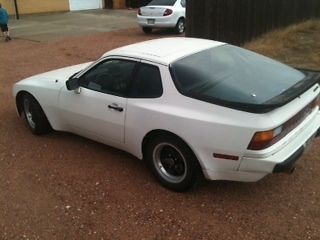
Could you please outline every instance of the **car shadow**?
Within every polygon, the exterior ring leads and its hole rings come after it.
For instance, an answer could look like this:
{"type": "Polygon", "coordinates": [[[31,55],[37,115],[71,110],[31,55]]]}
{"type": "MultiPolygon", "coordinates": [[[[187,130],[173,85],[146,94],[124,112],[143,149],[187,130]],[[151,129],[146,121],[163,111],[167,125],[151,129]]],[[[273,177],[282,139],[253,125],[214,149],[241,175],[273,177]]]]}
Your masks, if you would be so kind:
{"type": "Polygon", "coordinates": [[[289,175],[283,174],[267,176],[259,181],[251,183],[218,180],[214,181],[210,181],[201,176],[193,187],[189,191],[182,193],[176,193],[161,186],[157,181],[149,170],[145,161],[141,161],[134,156],[126,152],[103,144],[71,133],[59,132],[54,132],[46,136],[53,147],[66,156],[60,160],[62,164],[67,168],[74,169],[79,169],[79,171],[88,171],[81,166],[91,166],[91,174],[96,175],[103,172],[112,179],[117,179],[117,184],[124,187],[130,185],[134,189],[142,194],[151,191],[155,194],[166,194],[170,196],[179,198],[183,196],[193,199],[196,195],[199,198],[215,198],[214,202],[226,201],[228,198],[232,203],[232,199],[237,199],[237,201],[243,201],[249,198],[255,198],[255,202],[259,200],[264,201],[266,196],[276,196],[282,194],[282,190],[288,187],[292,179],[289,175]]]}
{"type": "MultiPolygon", "coordinates": [[[[152,32],[145,35],[156,36],[166,36],[166,35],[168,36],[183,37],[185,36],[185,33],[181,34],[177,34],[174,30],[175,29],[152,29],[152,32]]],[[[143,32],[142,29],[141,31],[143,32]]]]}

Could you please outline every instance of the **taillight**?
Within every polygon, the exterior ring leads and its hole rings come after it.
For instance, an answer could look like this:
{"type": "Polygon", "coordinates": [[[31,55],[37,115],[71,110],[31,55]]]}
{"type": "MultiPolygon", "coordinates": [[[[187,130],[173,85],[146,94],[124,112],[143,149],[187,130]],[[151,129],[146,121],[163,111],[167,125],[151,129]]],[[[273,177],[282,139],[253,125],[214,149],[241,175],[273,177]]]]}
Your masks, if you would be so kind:
{"type": "Polygon", "coordinates": [[[163,14],[163,16],[168,16],[172,14],[174,12],[170,9],[166,9],[163,14]]]}
{"type": "Polygon", "coordinates": [[[290,119],[280,126],[274,129],[266,131],[256,132],[251,140],[250,145],[249,143],[248,149],[253,150],[261,150],[266,148],[276,143],[302,122],[318,105],[319,107],[319,96],[311,102],[306,106],[303,109],[290,119]]]}
{"type": "Polygon", "coordinates": [[[141,10],[139,7],[138,11],[138,15],[142,16],[140,15],[142,15],[141,10]]]}
{"type": "Polygon", "coordinates": [[[253,137],[248,147],[248,149],[253,150],[259,150],[264,149],[270,146],[279,140],[279,136],[280,136],[283,130],[282,126],[272,130],[266,131],[256,132],[253,137]]]}

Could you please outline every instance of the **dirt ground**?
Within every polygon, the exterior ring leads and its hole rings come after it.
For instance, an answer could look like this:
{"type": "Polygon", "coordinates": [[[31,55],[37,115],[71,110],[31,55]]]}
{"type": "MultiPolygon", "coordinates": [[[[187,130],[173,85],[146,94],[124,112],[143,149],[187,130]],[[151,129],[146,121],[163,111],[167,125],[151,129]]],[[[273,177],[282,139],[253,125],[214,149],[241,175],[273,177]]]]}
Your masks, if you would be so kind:
{"type": "MultiPolygon", "coordinates": [[[[48,43],[44,43],[22,40],[14,40],[7,44],[0,39],[0,231],[0,240],[21,239],[106,239],[248,239],[288,239],[292,240],[305,239],[320,239],[320,141],[316,140],[309,150],[298,163],[296,171],[292,175],[282,174],[269,176],[256,183],[242,183],[221,181],[211,182],[203,180],[187,193],[175,193],[165,189],[158,184],[146,168],[145,164],[126,153],[71,134],[55,132],[45,136],[37,137],[32,135],[16,113],[14,100],[11,93],[12,85],[19,80],[28,76],[61,67],[93,60],[112,48],[150,38],[170,36],[166,33],[145,35],[138,29],[130,29],[84,37],[70,38],[48,43]]],[[[314,38],[314,34],[309,34],[308,38],[314,38]]],[[[305,59],[309,57],[306,52],[305,59]]]]}

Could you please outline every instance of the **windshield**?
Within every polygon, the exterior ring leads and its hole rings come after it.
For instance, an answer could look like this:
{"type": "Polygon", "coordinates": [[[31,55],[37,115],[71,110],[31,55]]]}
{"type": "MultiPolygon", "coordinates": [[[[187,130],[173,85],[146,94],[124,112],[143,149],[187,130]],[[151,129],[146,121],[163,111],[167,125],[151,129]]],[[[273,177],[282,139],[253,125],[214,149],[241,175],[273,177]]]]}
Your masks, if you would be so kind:
{"type": "Polygon", "coordinates": [[[151,1],[148,5],[149,6],[155,5],[160,6],[173,6],[175,4],[176,0],[155,0],[151,1]]]}
{"type": "Polygon", "coordinates": [[[230,45],[224,45],[217,47],[208,49],[203,51],[186,57],[171,64],[170,69],[176,86],[181,93],[188,96],[210,102],[214,100],[225,102],[231,102],[239,104],[266,104],[270,103],[275,104],[279,104],[281,100],[278,96],[286,93],[288,89],[295,85],[306,77],[303,73],[288,66],[263,56],[241,48],[230,45]],[[278,102],[272,101],[276,98],[278,102]]]}

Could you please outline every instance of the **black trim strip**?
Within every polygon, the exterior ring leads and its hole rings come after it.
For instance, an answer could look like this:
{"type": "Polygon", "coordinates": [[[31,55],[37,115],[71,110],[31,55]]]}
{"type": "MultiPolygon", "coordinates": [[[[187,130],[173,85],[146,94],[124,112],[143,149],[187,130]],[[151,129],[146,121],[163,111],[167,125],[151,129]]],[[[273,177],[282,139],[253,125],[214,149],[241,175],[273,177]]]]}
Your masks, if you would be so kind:
{"type": "Polygon", "coordinates": [[[304,151],[304,147],[302,146],[293,154],[287,159],[284,161],[280,163],[276,164],[276,165],[273,170],[273,173],[277,173],[286,172],[291,171],[289,170],[293,169],[295,163],[302,155],[304,151]]]}

